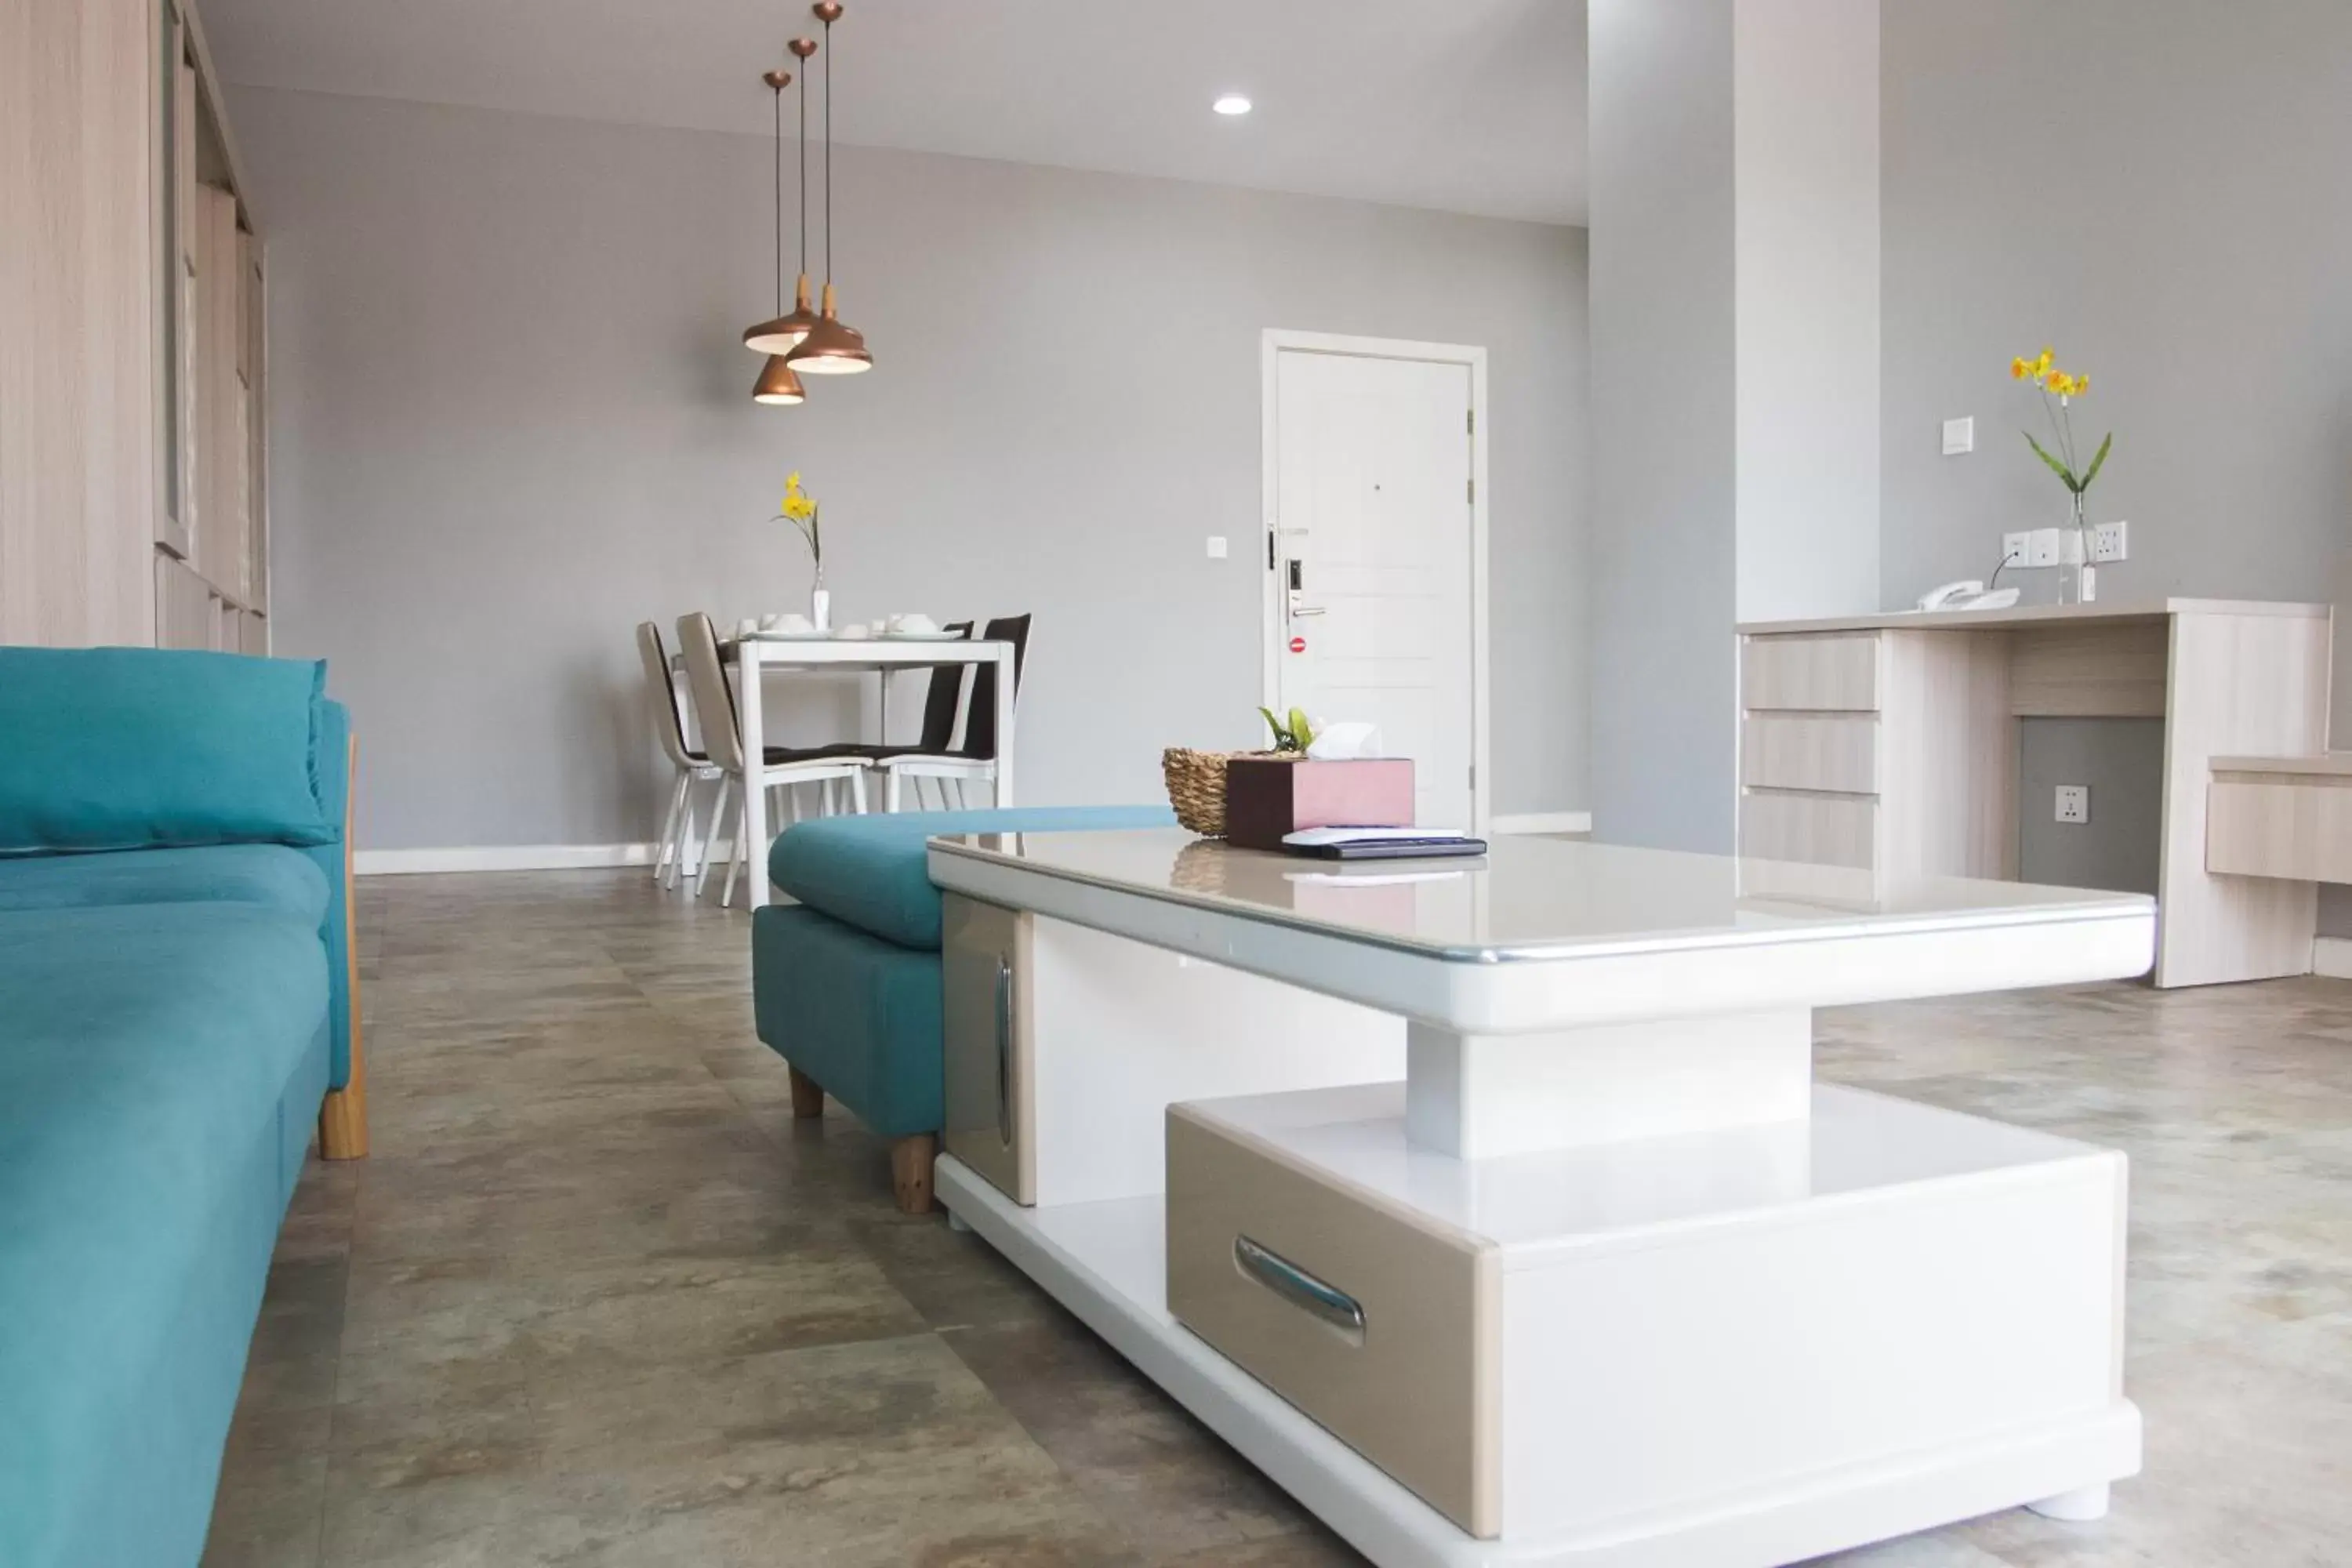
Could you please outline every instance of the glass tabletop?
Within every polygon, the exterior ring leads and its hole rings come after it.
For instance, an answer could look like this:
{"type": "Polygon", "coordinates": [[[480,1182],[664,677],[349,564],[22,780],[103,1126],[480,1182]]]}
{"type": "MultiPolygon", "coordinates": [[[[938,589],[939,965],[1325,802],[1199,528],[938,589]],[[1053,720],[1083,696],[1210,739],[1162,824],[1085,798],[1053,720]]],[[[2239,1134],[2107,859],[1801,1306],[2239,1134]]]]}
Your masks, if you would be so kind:
{"type": "Polygon", "coordinates": [[[2148,896],[1946,877],[1895,878],[1868,871],[1530,837],[1496,838],[1479,860],[1337,862],[1235,847],[1172,829],[943,836],[931,841],[940,851],[989,858],[1096,887],[1476,961],[1680,946],[1735,945],[1910,931],[2153,916],[2148,896]]]}

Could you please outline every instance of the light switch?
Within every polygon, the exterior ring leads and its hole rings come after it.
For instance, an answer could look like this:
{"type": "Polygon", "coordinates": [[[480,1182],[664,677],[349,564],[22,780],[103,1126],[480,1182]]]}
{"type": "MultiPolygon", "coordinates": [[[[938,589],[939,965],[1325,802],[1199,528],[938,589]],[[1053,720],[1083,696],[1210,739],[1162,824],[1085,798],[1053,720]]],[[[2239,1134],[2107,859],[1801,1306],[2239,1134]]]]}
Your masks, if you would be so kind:
{"type": "Polygon", "coordinates": [[[1223,536],[1208,536],[1206,542],[1206,554],[1209,559],[1222,560],[1227,558],[1228,552],[1227,539],[1223,536]]]}
{"type": "Polygon", "coordinates": [[[1942,454],[1948,456],[1966,454],[1973,451],[1974,424],[1973,416],[1945,419],[1942,424],[1942,454]]]}

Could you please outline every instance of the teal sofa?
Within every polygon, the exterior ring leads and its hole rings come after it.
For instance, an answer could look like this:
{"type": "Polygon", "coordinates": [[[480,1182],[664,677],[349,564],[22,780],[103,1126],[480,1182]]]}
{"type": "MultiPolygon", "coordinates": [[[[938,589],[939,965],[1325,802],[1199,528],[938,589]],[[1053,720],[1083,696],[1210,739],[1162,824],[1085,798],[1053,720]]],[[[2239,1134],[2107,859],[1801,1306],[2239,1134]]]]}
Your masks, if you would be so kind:
{"type": "Polygon", "coordinates": [[[349,948],[346,833],[350,751],[348,714],[324,698],[321,665],[202,653],[0,647],[0,1568],[188,1568],[201,1557],[221,1458],[278,1230],[324,1108],[341,1154],[363,1146],[349,948]]]}
{"type": "Polygon", "coordinates": [[[794,825],[774,842],[768,864],[772,883],[798,902],[763,906],[753,916],[753,960],[756,1031],[791,1066],[796,1114],[816,1117],[828,1092],[893,1147],[894,1184],[901,1208],[919,1213],[930,1207],[930,1164],[943,1117],[940,894],[928,876],[927,840],[938,834],[1133,828],[1171,826],[1175,818],[1165,806],[1036,808],[832,816],[794,825]]]}

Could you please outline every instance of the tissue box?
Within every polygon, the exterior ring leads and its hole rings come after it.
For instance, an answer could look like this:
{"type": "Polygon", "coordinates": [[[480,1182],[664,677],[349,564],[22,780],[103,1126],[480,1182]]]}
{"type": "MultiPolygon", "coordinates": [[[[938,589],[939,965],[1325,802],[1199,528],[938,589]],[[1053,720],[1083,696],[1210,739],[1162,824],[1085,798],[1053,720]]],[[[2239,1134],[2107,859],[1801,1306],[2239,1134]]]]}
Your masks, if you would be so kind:
{"type": "Polygon", "coordinates": [[[1414,825],[1414,769],[1409,758],[1286,762],[1236,757],[1227,763],[1225,784],[1226,839],[1243,848],[1281,849],[1283,837],[1291,832],[1320,826],[1400,826],[1414,825]]]}

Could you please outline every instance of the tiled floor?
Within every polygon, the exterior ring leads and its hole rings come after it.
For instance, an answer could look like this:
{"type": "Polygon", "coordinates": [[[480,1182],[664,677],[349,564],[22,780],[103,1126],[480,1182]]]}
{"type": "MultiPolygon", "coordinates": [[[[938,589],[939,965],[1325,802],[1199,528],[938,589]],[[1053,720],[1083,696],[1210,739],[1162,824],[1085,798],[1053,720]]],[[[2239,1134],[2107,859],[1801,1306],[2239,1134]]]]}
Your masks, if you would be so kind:
{"type": "MultiPolygon", "coordinates": [[[[745,918],[656,893],[641,872],[381,879],[362,884],[362,951],[375,1153],[362,1163],[311,1167],[283,1236],[220,1490],[209,1568],[835,1565],[1204,1564],[1276,1568],[1360,1561],[974,1239],[892,1210],[884,1148],[836,1110],[818,1124],[792,1121],[784,1069],[750,1031],[745,918]]],[[[1823,1075],[2124,1147],[2134,1159],[2129,1389],[2147,1417],[2147,1466],[2102,1524],[2070,1527],[2014,1511],[1839,1560],[1886,1568],[2314,1567],[2352,1563],[2352,984],[2315,980],[2168,994],[2126,985],[1822,1014],[1823,1075]]]]}

